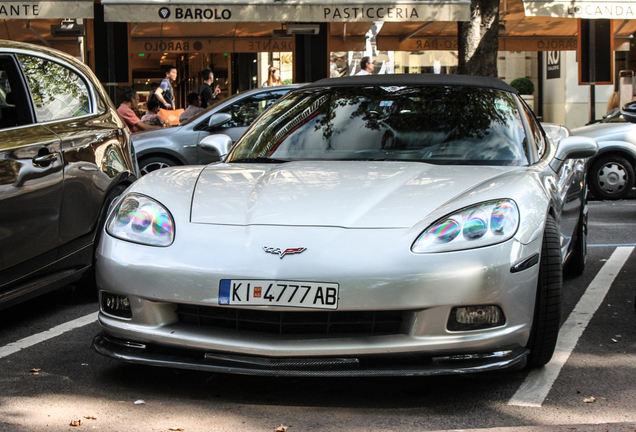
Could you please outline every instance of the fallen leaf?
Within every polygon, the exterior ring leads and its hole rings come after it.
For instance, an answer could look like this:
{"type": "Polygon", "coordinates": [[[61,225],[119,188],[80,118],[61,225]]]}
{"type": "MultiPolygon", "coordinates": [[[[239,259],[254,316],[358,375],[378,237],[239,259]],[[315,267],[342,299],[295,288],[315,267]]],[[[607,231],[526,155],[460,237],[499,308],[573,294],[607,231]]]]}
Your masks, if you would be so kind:
{"type": "Polygon", "coordinates": [[[585,398],[584,401],[586,403],[592,403],[596,401],[597,399],[597,398],[592,396],[592,397],[585,398]]]}
{"type": "Polygon", "coordinates": [[[138,400],[133,403],[136,405],[145,404],[145,401],[143,400],[138,400]]]}
{"type": "Polygon", "coordinates": [[[282,424],[274,430],[276,431],[274,432],[285,432],[287,431],[288,427],[282,424]]]}
{"type": "Polygon", "coordinates": [[[30,370],[31,373],[38,372],[42,370],[40,369],[34,368],[30,370]]]}
{"type": "Polygon", "coordinates": [[[70,426],[80,426],[82,424],[82,420],[81,419],[79,420],[72,420],[69,425],[70,426]]]}
{"type": "Polygon", "coordinates": [[[171,427],[167,430],[172,431],[184,431],[185,429],[181,427],[171,427]]]}
{"type": "Polygon", "coordinates": [[[87,415],[89,416],[84,416],[85,420],[86,419],[96,420],[97,418],[97,416],[93,415],[87,415]]]}

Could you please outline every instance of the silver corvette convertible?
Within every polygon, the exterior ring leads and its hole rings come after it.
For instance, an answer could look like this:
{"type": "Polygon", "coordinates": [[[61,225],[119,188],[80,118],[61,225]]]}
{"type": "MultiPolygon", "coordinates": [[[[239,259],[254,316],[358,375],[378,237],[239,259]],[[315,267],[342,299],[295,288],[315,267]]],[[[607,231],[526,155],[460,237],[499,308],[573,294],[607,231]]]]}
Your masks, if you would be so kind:
{"type": "Polygon", "coordinates": [[[167,168],[146,175],[125,191],[112,208],[99,247],[97,264],[102,332],[93,340],[93,348],[101,354],[133,363],[227,373],[291,376],[368,376],[449,374],[543,365],[551,359],[558,333],[563,268],[577,274],[584,270],[586,250],[585,160],[599,149],[593,138],[564,136],[557,144],[551,140],[513,88],[497,79],[447,75],[383,75],[322,80],[290,92],[256,120],[234,146],[226,135],[207,136],[200,145],[224,155],[223,161],[211,165],[167,168]]]}

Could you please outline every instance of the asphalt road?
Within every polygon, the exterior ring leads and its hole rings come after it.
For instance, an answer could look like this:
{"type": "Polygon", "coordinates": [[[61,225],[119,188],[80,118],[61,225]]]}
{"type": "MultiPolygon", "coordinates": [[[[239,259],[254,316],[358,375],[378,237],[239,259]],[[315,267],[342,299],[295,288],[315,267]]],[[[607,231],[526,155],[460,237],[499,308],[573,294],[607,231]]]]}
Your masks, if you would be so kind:
{"type": "Polygon", "coordinates": [[[91,340],[99,331],[98,323],[89,317],[88,322],[52,337],[49,330],[97,312],[97,302],[81,294],[81,287],[69,287],[0,312],[0,431],[76,431],[80,430],[131,431],[271,431],[284,424],[289,432],[322,431],[436,431],[440,430],[543,431],[636,431],[636,314],[634,308],[636,289],[636,254],[631,252],[636,243],[636,198],[617,202],[590,201],[590,223],[588,265],[584,275],[564,280],[564,323],[571,316],[575,327],[589,320],[573,350],[560,369],[551,364],[533,377],[527,371],[427,378],[302,379],[235,376],[129,365],[100,356],[90,349],[91,340]],[[535,407],[512,404],[523,388],[545,389],[545,396],[535,407]],[[593,311],[570,315],[581,299],[596,295],[602,301],[593,311]],[[82,421],[80,426],[70,426],[71,421],[82,421]],[[556,371],[553,381],[549,380],[550,371],[556,371]]]}

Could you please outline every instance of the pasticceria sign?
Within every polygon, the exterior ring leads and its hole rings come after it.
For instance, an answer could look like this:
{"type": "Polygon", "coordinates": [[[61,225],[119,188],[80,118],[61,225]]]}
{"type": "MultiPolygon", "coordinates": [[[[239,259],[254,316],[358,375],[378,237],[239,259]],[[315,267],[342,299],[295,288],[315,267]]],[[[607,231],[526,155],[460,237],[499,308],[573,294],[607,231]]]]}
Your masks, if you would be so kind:
{"type": "Polygon", "coordinates": [[[232,2],[228,1],[183,3],[173,4],[169,2],[159,4],[150,0],[103,0],[105,21],[136,22],[312,22],[366,22],[379,21],[402,22],[445,21],[468,21],[470,17],[470,0],[427,0],[391,2],[376,0],[368,0],[363,3],[350,3],[343,1],[315,1],[297,4],[275,1],[232,2]]]}

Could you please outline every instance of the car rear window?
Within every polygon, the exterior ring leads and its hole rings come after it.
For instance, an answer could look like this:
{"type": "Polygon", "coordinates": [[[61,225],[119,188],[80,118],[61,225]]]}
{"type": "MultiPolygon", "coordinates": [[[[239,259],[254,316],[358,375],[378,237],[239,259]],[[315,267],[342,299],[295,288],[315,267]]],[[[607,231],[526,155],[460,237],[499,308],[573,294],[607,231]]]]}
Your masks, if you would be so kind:
{"type": "Polygon", "coordinates": [[[526,136],[514,96],[503,91],[466,87],[428,86],[372,87],[344,87],[298,91],[287,95],[248,130],[232,152],[228,160],[265,157],[288,160],[401,160],[418,161],[440,164],[527,165],[529,160],[526,136]]]}

